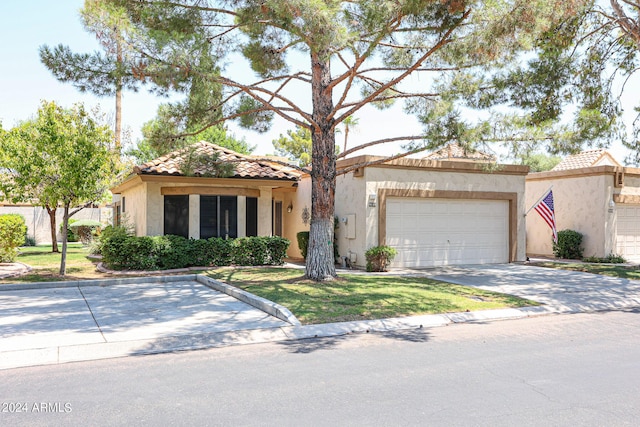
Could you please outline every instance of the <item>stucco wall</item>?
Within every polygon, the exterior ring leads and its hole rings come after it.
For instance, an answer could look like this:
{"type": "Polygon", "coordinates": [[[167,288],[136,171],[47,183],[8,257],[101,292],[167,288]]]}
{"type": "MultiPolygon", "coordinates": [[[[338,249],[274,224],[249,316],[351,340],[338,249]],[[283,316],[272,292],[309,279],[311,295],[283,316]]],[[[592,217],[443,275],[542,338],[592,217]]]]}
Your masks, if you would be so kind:
{"type": "Polygon", "coordinates": [[[283,205],[283,237],[291,241],[286,255],[291,258],[301,258],[302,256],[297,241],[297,233],[301,231],[309,231],[309,224],[304,223],[302,217],[303,212],[306,206],[310,216],[311,210],[311,181],[310,177],[306,176],[298,183],[297,191],[293,192],[289,192],[282,195],[283,205]],[[291,202],[292,208],[292,213],[287,212],[287,207],[291,202]]]}
{"type": "MultiPolygon", "coordinates": [[[[525,227],[524,210],[525,178],[523,173],[516,174],[457,172],[420,169],[380,167],[366,167],[363,176],[358,177],[352,172],[339,176],[336,181],[335,214],[340,222],[337,233],[338,248],[341,256],[355,255],[356,260],[355,265],[362,267],[366,264],[364,254],[366,250],[378,244],[378,190],[383,189],[437,190],[471,192],[492,192],[517,193],[517,209],[518,213],[517,226],[516,260],[522,261],[526,258],[525,249],[525,227]],[[348,223],[343,223],[344,218],[355,219],[355,239],[346,239],[348,223]],[[372,193],[376,195],[376,207],[369,207],[369,197],[372,193]]],[[[299,231],[308,230],[309,226],[302,223],[301,217],[302,209],[306,206],[311,209],[311,181],[308,176],[300,181],[297,193],[291,195],[294,208],[292,215],[287,215],[285,237],[291,240],[289,256],[296,257],[300,256],[295,234],[299,231]]]]}
{"type": "MultiPolygon", "coordinates": [[[[135,227],[136,234],[140,236],[146,235],[150,236],[163,235],[164,227],[164,197],[161,189],[168,187],[180,187],[185,185],[175,182],[141,182],[121,192],[121,196],[125,198],[126,209],[124,213],[127,221],[135,227]]],[[[272,198],[282,199],[282,196],[273,196],[271,187],[259,187],[260,195],[258,199],[258,235],[268,236],[272,234],[272,212],[271,208],[272,198]]],[[[199,218],[199,194],[189,194],[189,236],[193,238],[199,238],[200,223],[199,218]]],[[[246,196],[238,196],[238,235],[241,237],[246,235],[245,223],[246,217],[246,196]]],[[[189,186],[212,188],[212,185],[200,185],[190,182],[189,186]]],[[[229,189],[229,186],[220,186],[220,188],[229,189]]],[[[238,185],[238,189],[247,188],[238,185]]]]}
{"type": "MultiPolygon", "coordinates": [[[[24,216],[27,229],[27,236],[35,238],[36,244],[51,244],[51,232],[49,216],[46,209],[38,207],[21,205],[5,205],[0,207],[0,214],[18,214],[24,216]]],[[[102,222],[105,226],[111,224],[112,212],[110,208],[85,208],[70,218],[74,220],[90,219],[102,222]]],[[[56,213],[57,240],[61,240],[61,235],[59,231],[63,216],[63,211],[60,207],[56,213]]]]}
{"type": "Polygon", "coordinates": [[[120,203],[122,203],[123,196],[125,200],[125,208],[124,212],[121,212],[123,222],[130,226],[134,227],[136,235],[141,236],[146,235],[147,229],[147,219],[146,214],[147,210],[146,197],[146,183],[140,183],[140,184],[124,191],[120,195],[120,203]]]}
{"type": "MultiPolygon", "coordinates": [[[[584,256],[604,256],[615,251],[615,210],[610,212],[609,205],[614,191],[613,184],[613,175],[604,172],[591,175],[578,175],[564,176],[548,173],[530,174],[527,180],[526,209],[529,209],[553,185],[554,201],[557,230],[572,229],[583,234],[584,256]],[[545,176],[550,176],[545,179],[538,179],[545,176]]],[[[531,210],[527,216],[527,254],[553,256],[551,229],[535,210],[531,210]]]]}
{"type": "Polygon", "coordinates": [[[353,172],[337,177],[335,205],[335,211],[340,223],[337,232],[337,236],[338,248],[340,256],[349,256],[355,254],[356,260],[354,265],[364,265],[364,253],[369,246],[367,243],[372,230],[370,228],[371,224],[368,218],[370,211],[377,208],[367,208],[367,199],[368,195],[366,181],[365,177],[354,177],[353,172]],[[355,239],[347,239],[347,227],[355,227],[355,239]],[[349,218],[352,222],[355,218],[355,223],[344,222],[344,218],[349,218]]]}

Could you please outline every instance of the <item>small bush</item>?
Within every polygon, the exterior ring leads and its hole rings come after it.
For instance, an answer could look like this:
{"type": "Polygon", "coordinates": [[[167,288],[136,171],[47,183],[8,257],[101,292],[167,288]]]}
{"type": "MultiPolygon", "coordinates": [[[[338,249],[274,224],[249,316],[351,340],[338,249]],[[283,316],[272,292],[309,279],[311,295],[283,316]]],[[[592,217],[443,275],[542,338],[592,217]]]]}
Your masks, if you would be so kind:
{"type": "Polygon", "coordinates": [[[75,237],[84,245],[90,245],[94,239],[94,237],[100,234],[100,227],[96,226],[88,226],[85,225],[81,226],[77,226],[70,229],[75,229],[75,237]]]}
{"type": "Polygon", "coordinates": [[[267,246],[269,257],[269,264],[274,265],[282,265],[286,256],[286,252],[290,244],[290,240],[277,236],[267,238],[267,246]]]}
{"type": "Polygon", "coordinates": [[[117,236],[125,237],[133,234],[124,226],[113,226],[109,225],[102,230],[98,238],[93,241],[92,246],[90,252],[93,254],[102,255],[103,247],[105,243],[111,238],[117,236]]]}
{"type": "Polygon", "coordinates": [[[610,263],[614,264],[621,263],[625,263],[626,261],[622,256],[613,254],[610,254],[603,258],[601,257],[595,257],[595,256],[583,258],[584,263],[585,262],[594,263],[610,263]]]}
{"type": "Polygon", "coordinates": [[[583,236],[581,233],[573,230],[562,230],[558,232],[558,243],[553,243],[553,251],[555,256],[559,258],[570,259],[582,259],[583,255],[583,250],[581,247],[583,236]]]}
{"type": "MultiPolygon", "coordinates": [[[[79,241],[79,237],[71,226],[71,224],[72,224],[78,220],[74,219],[71,219],[71,217],[68,221],[67,230],[67,242],[77,242],[79,241]]],[[[59,229],[59,231],[62,235],[63,231],[63,228],[64,224],[60,224],[59,229]]]]}
{"type": "Polygon", "coordinates": [[[386,271],[386,269],[389,264],[397,254],[397,250],[388,246],[377,246],[371,248],[365,252],[366,264],[366,270],[370,272],[381,272],[386,271]]]}
{"type": "Polygon", "coordinates": [[[24,218],[18,214],[5,214],[0,216],[0,262],[14,262],[18,252],[17,248],[24,244],[27,227],[26,226],[24,218]]]}
{"type": "Polygon", "coordinates": [[[185,237],[173,235],[166,235],[164,236],[157,236],[153,237],[153,243],[152,250],[150,255],[153,259],[158,268],[162,270],[184,268],[191,264],[191,258],[190,241],[185,237]]]}
{"type": "Polygon", "coordinates": [[[268,264],[268,250],[265,238],[259,237],[246,237],[235,239],[232,245],[232,258],[234,264],[252,266],[268,264]]]}
{"type": "Polygon", "coordinates": [[[298,246],[304,259],[306,259],[310,232],[308,231],[302,231],[297,233],[296,237],[297,237],[298,246]]]}
{"type": "Polygon", "coordinates": [[[25,236],[25,241],[23,245],[23,246],[28,247],[32,247],[36,246],[36,242],[35,237],[29,236],[28,236],[29,235],[25,236]]]}

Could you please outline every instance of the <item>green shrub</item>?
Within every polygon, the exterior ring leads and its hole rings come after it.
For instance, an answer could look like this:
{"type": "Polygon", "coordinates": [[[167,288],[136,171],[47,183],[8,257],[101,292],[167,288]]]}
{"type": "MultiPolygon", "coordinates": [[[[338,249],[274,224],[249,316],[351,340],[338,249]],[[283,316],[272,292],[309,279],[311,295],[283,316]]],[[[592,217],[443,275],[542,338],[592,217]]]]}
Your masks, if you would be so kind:
{"type": "Polygon", "coordinates": [[[27,227],[26,226],[24,218],[18,214],[5,214],[0,216],[0,262],[14,262],[18,252],[17,248],[24,244],[27,227]]]}
{"type": "Polygon", "coordinates": [[[309,239],[309,231],[302,231],[297,233],[296,237],[297,237],[298,246],[304,259],[306,259],[309,239]]]}
{"type": "Polygon", "coordinates": [[[386,268],[396,255],[397,253],[396,249],[392,248],[388,246],[377,246],[371,248],[365,252],[366,264],[366,270],[370,272],[379,272],[386,271],[386,268]]]}
{"type": "Polygon", "coordinates": [[[25,241],[23,245],[24,246],[28,247],[32,247],[36,246],[36,242],[35,237],[30,236],[26,235],[28,236],[25,236],[25,241]]]}
{"type": "MultiPolygon", "coordinates": [[[[77,242],[79,241],[79,237],[71,226],[71,224],[72,224],[78,220],[74,219],[71,219],[71,217],[68,221],[67,232],[67,242],[77,242]]],[[[60,224],[59,229],[59,231],[62,235],[64,224],[60,224]]]]}
{"type": "Polygon", "coordinates": [[[269,264],[274,265],[282,265],[286,256],[286,252],[290,244],[290,240],[280,237],[274,236],[266,238],[268,254],[269,254],[269,264]]]}
{"type": "Polygon", "coordinates": [[[163,270],[181,268],[185,267],[188,263],[189,256],[188,245],[188,240],[182,236],[168,235],[156,236],[152,237],[152,248],[150,256],[154,261],[158,268],[163,270]]]}
{"type": "Polygon", "coordinates": [[[581,233],[573,230],[562,230],[558,232],[558,242],[553,244],[553,251],[555,256],[559,258],[570,259],[582,259],[583,255],[583,250],[581,247],[583,236],[581,233]]]}
{"type": "Polygon", "coordinates": [[[102,230],[98,238],[93,241],[92,246],[90,252],[94,254],[102,255],[103,249],[104,244],[110,239],[115,236],[120,236],[124,237],[129,236],[132,234],[125,226],[113,226],[109,225],[102,230]]]}
{"type": "Polygon", "coordinates": [[[207,252],[204,264],[197,264],[199,265],[226,266],[231,264],[232,262],[231,250],[232,240],[228,240],[220,237],[212,237],[203,242],[207,242],[206,248],[207,252]]]}
{"type": "Polygon", "coordinates": [[[269,256],[266,238],[262,237],[242,237],[234,240],[232,244],[232,259],[234,264],[247,266],[266,265],[268,264],[269,256]]]}
{"type": "Polygon", "coordinates": [[[610,263],[614,264],[619,263],[625,263],[626,261],[622,256],[613,254],[608,254],[605,258],[592,256],[593,257],[587,257],[583,258],[584,263],[585,262],[594,263],[610,263]]]}
{"type": "Polygon", "coordinates": [[[212,238],[205,240],[195,240],[173,235],[149,237],[137,237],[129,235],[125,229],[120,227],[107,227],[100,238],[103,261],[110,267],[116,269],[142,270],[155,269],[172,269],[196,266],[224,266],[232,264],[243,265],[277,265],[282,264],[289,244],[289,240],[279,237],[246,237],[233,240],[227,240],[220,238],[212,238]]]}
{"type": "Polygon", "coordinates": [[[100,251],[103,262],[112,268],[119,270],[142,270],[157,269],[157,264],[153,256],[154,242],[152,237],[138,237],[130,235],[126,228],[119,226],[117,227],[107,227],[102,234],[100,240],[100,251]]]}

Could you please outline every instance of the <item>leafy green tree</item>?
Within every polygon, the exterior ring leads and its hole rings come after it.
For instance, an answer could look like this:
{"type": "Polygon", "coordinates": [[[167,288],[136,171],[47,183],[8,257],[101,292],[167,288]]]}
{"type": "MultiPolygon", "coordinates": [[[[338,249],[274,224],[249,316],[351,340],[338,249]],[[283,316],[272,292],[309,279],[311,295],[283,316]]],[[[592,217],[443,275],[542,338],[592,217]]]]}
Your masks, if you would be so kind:
{"type": "Polygon", "coordinates": [[[237,139],[232,135],[221,125],[217,125],[203,128],[204,125],[196,125],[193,133],[184,128],[185,120],[179,120],[180,115],[175,113],[175,105],[167,104],[161,104],[158,108],[157,117],[145,123],[142,128],[143,139],[138,142],[135,148],[127,150],[126,154],[134,157],[137,163],[143,163],[168,153],[185,147],[202,140],[222,146],[243,154],[251,154],[256,146],[249,145],[245,139],[237,139]]]}
{"type": "Polygon", "coordinates": [[[62,240],[62,252],[60,268],[60,275],[66,275],[67,234],[69,219],[84,208],[107,199],[110,186],[114,183],[119,166],[117,152],[110,148],[114,133],[108,126],[97,123],[80,104],[66,110],[52,102],[43,102],[35,118],[24,122],[4,134],[0,141],[0,148],[3,154],[0,158],[0,170],[2,174],[0,190],[3,195],[15,202],[29,202],[46,208],[50,218],[53,248],[57,253],[56,224],[55,214],[59,206],[63,209],[62,240]]]}
{"type": "MultiPolygon", "coordinates": [[[[268,0],[209,1],[177,0],[170,2],[141,2],[137,0],[104,0],[110,4],[119,4],[127,10],[139,36],[137,49],[155,62],[172,66],[177,73],[191,72],[197,65],[183,41],[192,35],[211,42],[219,64],[244,58],[256,76],[250,79],[223,67],[210,70],[198,69],[222,85],[223,95],[219,108],[223,113],[221,120],[237,119],[242,126],[265,131],[275,114],[297,126],[309,127],[312,139],[311,168],[306,170],[312,179],[312,207],[309,246],[306,262],[307,276],[314,280],[331,279],[335,274],[332,245],[335,185],[337,175],[363,165],[353,165],[340,171],[336,169],[335,131],[340,124],[367,105],[386,108],[399,100],[407,101],[406,109],[425,120],[424,135],[403,135],[366,143],[343,152],[342,157],[362,148],[391,141],[414,141],[402,155],[436,147],[453,140],[472,141],[474,136],[486,134],[489,127],[486,121],[473,125],[465,123],[456,104],[457,76],[462,70],[483,74],[496,65],[499,70],[521,59],[519,53],[534,47],[536,41],[576,14],[586,2],[579,0],[503,0],[499,1],[445,0],[350,1],[268,0]],[[435,84],[403,85],[410,75],[435,84]]],[[[466,98],[471,98],[471,90],[467,87],[466,98]]]]}
{"type": "Polygon", "coordinates": [[[638,114],[629,130],[621,120],[624,110],[621,99],[640,68],[640,5],[638,1],[596,0],[581,2],[571,17],[554,25],[533,40],[534,54],[522,61],[509,64],[500,70],[480,75],[462,71],[455,77],[456,95],[466,98],[469,106],[477,108],[508,105],[521,111],[506,113],[496,113],[492,118],[492,123],[480,137],[486,140],[501,140],[515,153],[526,151],[520,148],[524,145],[544,146],[550,154],[575,153],[585,145],[603,147],[620,140],[632,153],[628,161],[640,163],[640,103],[633,107],[638,114]]]}
{"type": "Polygon", "coordinates": [[[288,130],[286,135],[280,134],[279,138],[272,141],[277,154],[281,156],[284,156],[295,162],[297,162],[300,167],[306,167],[311,163],[312,143],[311,133],[308,127],[296,126],[295,130],[288,130]]]}
{"type": "Polygon", "coordinates": [[[521,164],[529,166],[531,172],[537,172],[548,171],[554,168],[562,159],[558,156],[550,156],[543,153],[535,153],[527,156],[522,156],[520,159],[521,164]]]}

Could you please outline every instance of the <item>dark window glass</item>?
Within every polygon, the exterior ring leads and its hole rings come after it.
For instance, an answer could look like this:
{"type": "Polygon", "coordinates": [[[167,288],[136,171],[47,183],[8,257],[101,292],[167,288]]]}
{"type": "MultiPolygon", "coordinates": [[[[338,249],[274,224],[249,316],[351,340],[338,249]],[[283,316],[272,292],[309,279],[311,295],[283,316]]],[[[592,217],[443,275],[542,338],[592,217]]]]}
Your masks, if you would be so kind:
{"type": "Polygon", "coordinates": [[[237,196],[220,196],[219,202],[220,208],[220,214],[219,219],[220,229],[219,236],[221,237],[238,238],[237,227],[237,196]]]}
{"type": "Polygon", "coordinates": [[[189,231],[189,195],[179,195],[175,196],[164,196],[164,235],[177,235],[185,237],[188,237],[189,231]]]}
{"type": "Polygon", "coordinates": [[[126,203],[125,205],[126,199],[125,197],[122,197],[122,212],[125,212],[126,208],[126,203]]]}
{"type": "Polygon", "coordinates": [[[212,237],[218,237],[218,196],[200,196],[200,239],[206,239],[212,237]]]}
{"type": "Polygon", "coordinates": [[[237,238],[237,196],[200,196],[200,239],[206,239],[212,237],[237,238]]]}
{"type": "Polygon", "coordinates": [[[255,197],[246,197],[246,236],[258,236],[258,199],[255,197]]]}

